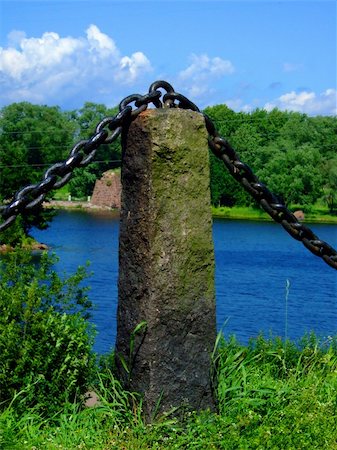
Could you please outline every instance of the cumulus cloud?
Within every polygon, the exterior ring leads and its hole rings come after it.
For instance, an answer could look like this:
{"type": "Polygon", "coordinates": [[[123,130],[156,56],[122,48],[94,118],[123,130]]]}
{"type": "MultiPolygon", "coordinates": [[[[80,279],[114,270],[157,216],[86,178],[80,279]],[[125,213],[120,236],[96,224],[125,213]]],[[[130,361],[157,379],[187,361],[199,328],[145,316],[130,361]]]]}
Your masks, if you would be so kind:
{"type": "Polygon", "coordinates": [[[197,55],[193,54],[190,58],[191,62],[189,66],[178,74],[178,83],[187,91],[189,96],[193,99],[199,98],[206,94],[210,94],[213,90],[210,84],[213,82],[224,76],[234,73],[235,69],[231,61],[216,57],[211,58],[206,54],[197,55]]]}
{"type": "Polygon", "coordinates": [[[20,43],[26,36],[26,35],[23,31],[17,30],[12,30],[8,35],[7,37],[9,44],[10,47],[15,47],[20,44],[20,43]]]}
{"type": "Polygon", "coordinates": [[[56,103],[60,100],[72,97],[89,95],[85,100],[90,99],[90,95],[95,89],[99,90],[103,83],[109,82],[111,91],[122,85],[132,84],[152,70],[151,63],[144,53],[137,51],[129,56],[122,55],[113,39],[103,32],[95,25],[89,25],[84,37],[62,37],[54,32],[46,32],[40,37],[26,37],[23,32],[13,31],[8,37],[9,47],[0,49],[0,80],[4,88],[0,96],[1,103],[24,100],[38,102],[51,102],[56,103]]]}
{"type": "Polygon", "coordinates": [[[312,91],[302,91],[298,92],[292,91],[281,96],[272,102],[268,103],[264,106],[266,110],[271,110],[276,107],[282,110],[296,111],[312,115],[337,115],[337,95],[335,89],[328,89],[323,92],[318,94],[312,91]]]}
{"type": "Polygon", "coordinates": [[[87,39],[89,46],[89,50],[91,53],[96,52],[103,58],[110,57],[115,57],[117,60],[119,57],[119,52],[114,41],[108,36],[100,31],[98,27],[92,24],[86,31],[87,39]]]}
{"type": "Polygon", "coordinates": [[[197,55],[193,54],[191,57],[191,64],[184,70],[180,72],[180,78],[189,80],[193,79],[202,80],[207,79],[211,76],[212,77],[216,77],[221,76],[225,74],[230,74],[234,72],[234,67],[230,61],[221,59],[220,57],[216,57],[210,58],[207,54],[197,55]]]}
{"type": "Polygon", "coordinates": [[[141,52],[136,52],[130,56],[132,57],[124,56],[120,61],[120,71],[116,74],[118,79],[124,79],[128,81],[128,82],[132,82],[136,80],[141,70],[150,71],[151,67],[150,63],[146,56],[141,52]]]}

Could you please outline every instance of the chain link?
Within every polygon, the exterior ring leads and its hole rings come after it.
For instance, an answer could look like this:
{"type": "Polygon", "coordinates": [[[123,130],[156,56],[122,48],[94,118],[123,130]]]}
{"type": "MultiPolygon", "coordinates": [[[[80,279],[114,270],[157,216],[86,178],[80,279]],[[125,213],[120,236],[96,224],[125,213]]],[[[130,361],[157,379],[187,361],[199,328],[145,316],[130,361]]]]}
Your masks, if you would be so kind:
{"type": "Polygon", "coordinates": [[[337,251],[328,244],[317,237],[312,230],[299,221],[296,217],[275,194],[274,194],[260,181],[249,166],[240,160],[235,151],[225,139],[219,136],[211,119],[204,113],[206,127],[209,134],[209,147],[218,158],[222,160],[230,173],[242,186],[260,205],[274,221],[281,224],[284,229],[295,239],[302,242],[307,249],[315,255],[320,257],[332,268],[337,269],[337,251]]]}
{"type": "Polygon", "coordinates": [[[158,89],[163,89],[167,92],[174,92],[173,88],[169,83],[162,81],[158,81],[151,85],[149,91],[146,95],[135,94],[124,98],[119,105],[119,112],[113,117],[106,117],[96,125],[95,133],[89,139],[80,141],[75,144],[71,150],[69,156],[65,161],[56,163],[49,168],[45,173],[42,180],[38,183],[27,186],[17,192],[14,196],[13,200],[7,205],[1,207],[0,214],[4,220],[0,225],[0,232],[3,231],[11,225],[19,214],[24,214],[41,205],[50,191],[60,188],[66,184],[72,176],[74,169],[87,166],[93,160],[100,145],[105,144],[110,144],[118,138],[124,128],[152,103],[158,108],[164,107],[161,101],[162,92],[158,89]],[[135,109],[130,104],[134,103],[135,109]]]}
{"type": "Polygon", "coordinates": [[[141,112],[145,111],[151,103],[157,108],[165,107],[187,109],[203,114],[207,131],[209,136],[208,143],[211,150],[224,164],[230,173],[241,185],[260,205],[274,221],[281,224],[284,229],[295,239],[303,243],[303,245],[315,255],[320,257],[332,268],[337,269],[337,251],[328,244],[320,239],[306,226],[298,221],[294,214],[260,181],[249,166],[242,161],[228,142],[219,135],[213,122],[205,113],[200,112],[199,108],[185,96],[174,91],[174,89],[168,82],[160,80],[152,83],[146,95],[134,94],[126,97],[120,102],[118,114],[113,117],[107,117],[100,121],[96,127],[95,132],[89,139],[80,141],[73,146],[68,157],[65,161],[56,163],[47,170],[39,183],[27,186],[17,192],[11,202],[0,209],[0,213],[4,220],[0,225],[0,232],[9,227],[15,220],[18,215],[28,212],[42,203],[45,199],[48,192],[62,187],[69,181],[75,168],[87,166],[93,160],[100,145],[105,144],[111,144],[121,133],[123,128],[129,125],[131,121],[135,120],[141,112]],[[161,90],[165,91],[164,96],[161,90]]]}

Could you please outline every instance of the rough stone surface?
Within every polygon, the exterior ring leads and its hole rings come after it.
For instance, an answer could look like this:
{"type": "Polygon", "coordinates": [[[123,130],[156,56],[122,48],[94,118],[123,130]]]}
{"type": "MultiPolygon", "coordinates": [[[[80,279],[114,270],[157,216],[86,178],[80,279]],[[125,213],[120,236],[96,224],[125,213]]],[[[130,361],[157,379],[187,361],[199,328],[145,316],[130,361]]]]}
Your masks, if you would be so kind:
{"type": "Polygon", "coordinates": [[[115,208],[120,208],[121,202],[121,185],[120,174],[112,171],[105,172],[100,180],[96,180],[93,193],[91,200],[91,204],[95,206],[115,208]]]}
{"type": "Polygon", "coordinates": [[[128,132],[123,136],[122,191],[119,261],[119,294],[116,360],[119,372],[127,387],[143,394],[145,415],[150,418],[156,410],[163,412],[175,407],[184,407],[195,410],[214,408],[210,378],[210,355],[213,349],[216,334],[215,313],[214,258],[210,201],[207,135],[202,116],[192,111],[173,109],[144,111],[131,125],[128,132]],[[133,336],[132,331],[144,320],[147,326],[133,336]],[[129,368],[129,375],[121,363],[121,357],[129,368]]]}

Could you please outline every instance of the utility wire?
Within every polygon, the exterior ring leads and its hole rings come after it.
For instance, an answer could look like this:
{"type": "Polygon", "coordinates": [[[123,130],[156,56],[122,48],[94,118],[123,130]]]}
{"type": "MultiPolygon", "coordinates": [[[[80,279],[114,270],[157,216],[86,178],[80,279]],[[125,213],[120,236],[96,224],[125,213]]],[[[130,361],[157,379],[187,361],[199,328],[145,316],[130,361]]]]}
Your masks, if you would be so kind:
{"type": "MultiPolygon", "coordinates": [[[[30,164],[12,165],[1,165],[0,163],[0,169],[7,168],[13,168],[32,167],[47,167],[52,165],[56,163],[44,163],[42,164],[30,164]]],[[[121,163],[121,160],[98,160],[93,162],[100,163],[121,163]]],[[[56,164],[58,162],[57,160],[56,164]]]]}

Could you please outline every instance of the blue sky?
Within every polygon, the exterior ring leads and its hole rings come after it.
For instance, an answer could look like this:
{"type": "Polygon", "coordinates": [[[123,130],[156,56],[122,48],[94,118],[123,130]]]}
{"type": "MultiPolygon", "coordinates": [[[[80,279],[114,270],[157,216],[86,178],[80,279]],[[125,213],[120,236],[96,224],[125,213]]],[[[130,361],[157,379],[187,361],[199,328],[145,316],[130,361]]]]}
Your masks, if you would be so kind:
{"type": "Polygon", "coordinates": [[[105,0],[31,1],[0,0],[0,106],[20,101],[60,106],[64,109],[80,108],[86,100],[114,106],[126,95],[134,93],[145,93],[153,80],[164,79],[170,82],[177,90],[190,98],[201,107],[223,103],[237,111],[250,111],[256,108],[277,108],[304,112],[311,115],[336,113],[336,4],[335,0],[262,1],[251,0],[241,1],[179,1],[105,0]]]}

